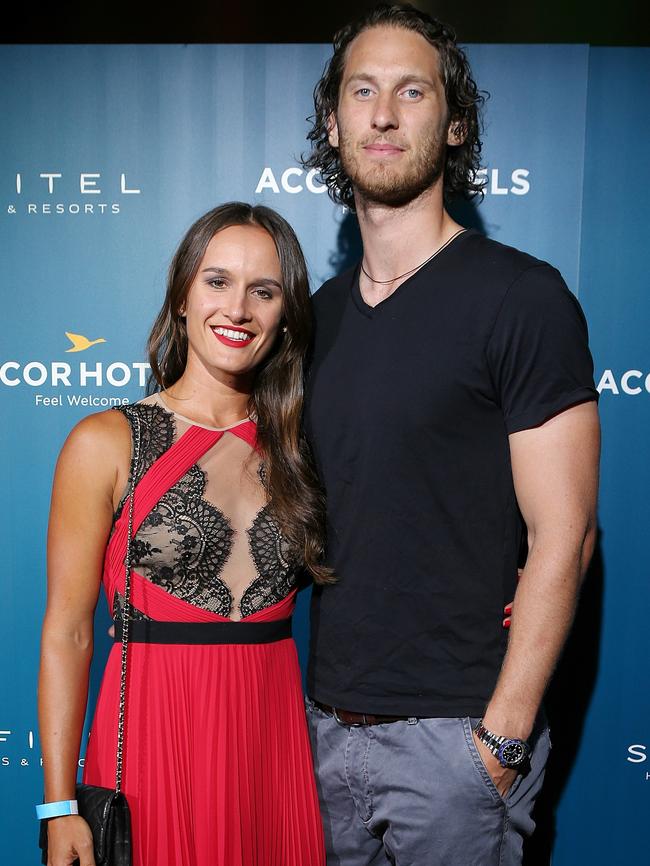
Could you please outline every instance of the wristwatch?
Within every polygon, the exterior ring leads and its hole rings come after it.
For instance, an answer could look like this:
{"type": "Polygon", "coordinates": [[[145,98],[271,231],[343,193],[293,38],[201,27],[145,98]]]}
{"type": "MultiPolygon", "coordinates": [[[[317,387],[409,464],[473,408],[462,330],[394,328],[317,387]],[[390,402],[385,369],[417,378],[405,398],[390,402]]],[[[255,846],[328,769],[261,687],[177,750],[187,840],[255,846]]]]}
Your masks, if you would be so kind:
{"type": "Polygon", "coordinates": [[[477,737],[492,753],[498,760],[501,766],[505,768],[519,769],[527,759],[531,750],[529,744],[524,740],[497,735],[486,728],[481,718],[473,730],[477,737]]]}

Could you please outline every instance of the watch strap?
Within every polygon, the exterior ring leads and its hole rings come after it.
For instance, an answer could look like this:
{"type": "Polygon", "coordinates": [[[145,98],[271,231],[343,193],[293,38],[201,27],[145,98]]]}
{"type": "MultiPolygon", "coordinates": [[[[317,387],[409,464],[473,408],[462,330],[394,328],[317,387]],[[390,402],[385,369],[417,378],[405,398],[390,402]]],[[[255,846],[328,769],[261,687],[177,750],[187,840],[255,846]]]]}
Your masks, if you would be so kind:
{"type": "Polygon", "coordinates": [[[518,767],[523,763],[530,753],[530,746],[526,741],[519,738],[509,737],[496,734],[485,727],[481,718],[473,730],[477,737],[499,761],[502,766],[507,767],[518,767]],[[514,763],[503,759],[502,747],[507,744],[518,745],[521,757],[514,763]]]}

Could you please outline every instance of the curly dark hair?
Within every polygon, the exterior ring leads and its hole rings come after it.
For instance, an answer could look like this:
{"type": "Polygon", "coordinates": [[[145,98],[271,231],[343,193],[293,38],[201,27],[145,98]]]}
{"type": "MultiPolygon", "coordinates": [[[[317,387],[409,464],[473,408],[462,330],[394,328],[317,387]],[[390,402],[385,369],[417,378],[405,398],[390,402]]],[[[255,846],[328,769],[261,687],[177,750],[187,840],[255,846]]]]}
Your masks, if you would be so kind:
{"type": "Polygon", "coordinates": [[[312,151],[301,159],[305,168],[316,168],[333,201],[354,210],[353,185],[343,170],[340,162],[338,149],[331,146],[328,139],[328,118],[337,111],[340,87],[349,45],[362,32],[378,26],[398,27],[419,33],[438,51],[443,85],[451,120],[455,125],[456,132],[464,136],[463,144],[455,146],[447,145],[443,177],[445,202],[459,195],[468,199],[483,192],[483,182],[475,176],[479,168],[482,145],[480,140],[481,126],[480,112],[485,101],[485,94],[476,86],[466,55],[457,44],[454,29],[408,4],[381,4],[338,31],[333,40],[334,52],[314,90],[315,114],[307,119],[313,124],[307,138],[312,142],[312,151]]]}

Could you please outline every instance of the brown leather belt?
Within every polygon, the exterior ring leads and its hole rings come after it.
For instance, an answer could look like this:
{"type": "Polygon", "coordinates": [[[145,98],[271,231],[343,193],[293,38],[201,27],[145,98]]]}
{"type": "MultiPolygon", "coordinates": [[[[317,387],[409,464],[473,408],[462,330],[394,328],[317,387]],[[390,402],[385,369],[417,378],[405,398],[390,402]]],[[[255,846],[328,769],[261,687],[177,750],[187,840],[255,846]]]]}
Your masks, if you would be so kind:
{"type": "Polygon", "coordinates": [[[354,712],[331,706],[315,700],[312,702],[316,707],[332,716],[341,724],[349,726],[366,726],[391,723],[399,721],[405,721],[413,717],[407,716],[368,714],[354,712]]]}

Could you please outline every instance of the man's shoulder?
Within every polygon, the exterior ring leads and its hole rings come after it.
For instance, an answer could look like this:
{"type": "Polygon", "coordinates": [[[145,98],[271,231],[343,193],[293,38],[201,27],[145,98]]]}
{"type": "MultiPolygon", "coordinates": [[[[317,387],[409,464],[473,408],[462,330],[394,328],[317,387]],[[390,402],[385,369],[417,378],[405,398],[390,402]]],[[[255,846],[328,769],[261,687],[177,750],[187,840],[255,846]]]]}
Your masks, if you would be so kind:
{"type": "Polygon", "coordinates": [[[527,272],[538,269],[554,279],[559,275],[555,268],[547,262],[540,259],[528,253],[483,235],[477,231],[473,231],[467,239],[467,246],[464,251],[463,260],[463,266],[474,272],[479,272],[482,276],[481,282],[484,287],[487,281],[499,287],[505,288],[521,277],[527,272]]]}

